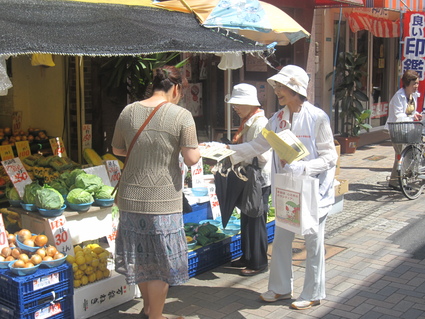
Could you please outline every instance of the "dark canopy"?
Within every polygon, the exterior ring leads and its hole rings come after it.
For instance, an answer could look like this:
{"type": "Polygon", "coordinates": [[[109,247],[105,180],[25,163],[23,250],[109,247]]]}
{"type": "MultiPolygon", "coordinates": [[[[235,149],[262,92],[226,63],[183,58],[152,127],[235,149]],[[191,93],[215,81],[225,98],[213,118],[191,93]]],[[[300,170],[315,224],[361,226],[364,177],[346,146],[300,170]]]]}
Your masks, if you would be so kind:
{"type": "Polygon", "coordinates": [[[231,52],[249,52],[265,50],[265,46],[221,29],[208,29],[200,26],[194,15],[140,6],[132,6],[109,4],[101,4],[55,0],[0,0],[0,55],[11,55],[41,53],[48,53],[62,55],[108,56],[149,54],[163,52],[187,52],[208,53],[231,52]]]}

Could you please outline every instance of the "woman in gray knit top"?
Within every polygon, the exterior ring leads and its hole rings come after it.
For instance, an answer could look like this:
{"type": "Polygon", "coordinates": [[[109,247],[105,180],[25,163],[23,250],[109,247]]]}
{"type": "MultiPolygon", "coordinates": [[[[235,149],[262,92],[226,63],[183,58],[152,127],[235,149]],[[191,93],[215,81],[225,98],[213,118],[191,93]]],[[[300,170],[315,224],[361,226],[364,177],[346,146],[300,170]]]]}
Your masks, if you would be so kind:
{"type": "Polygon", "coordinates": [[[184,158],[185,164],[190,166],[198,162],[200,156],[194,120],[190,112],[176,104],[180,99],[183,85],[188,82],[175,67],[165,66],[155,71],[153,83],[153,94],[150,98],[127,105],[118,118],[112,142],[113,154],[125,157],[130,144],[137,131],[156,106],[165,101],[169,102],[161,106],[142,132],[133,147],[121,177],[117,197],[120,215],[116,245],[115,270],[126,276],[128,284],[138,284],[144,303],[144,308],[141,313],[141,318],[161,319],[169,285],[178,285],[188,281],[188,266],[187,247],[183,225],[182,210],[182,175],[179,166],[179,152],[184,158]]]}

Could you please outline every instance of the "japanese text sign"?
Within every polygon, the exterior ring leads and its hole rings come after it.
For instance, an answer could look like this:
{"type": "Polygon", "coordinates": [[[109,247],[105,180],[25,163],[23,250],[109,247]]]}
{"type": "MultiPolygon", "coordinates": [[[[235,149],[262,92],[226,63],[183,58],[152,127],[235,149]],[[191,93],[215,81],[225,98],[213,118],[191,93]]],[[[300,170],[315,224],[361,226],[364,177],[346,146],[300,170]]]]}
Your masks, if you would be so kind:
{"type": "Polygon", "coordinates": [[[55,137],[57,138],[53,138],[49,139],[50,144],[52,149],[53,155],[61,157],[67,157],[66,150],[63,142],[61,137],[55,137]]]}
{"type": "Polygon", "coordinates": [[[82,126],[82,147],[83,151],[85,148],[92,148],[92,125],[90,124],[86,124],[82,126]]]}
{"type": "Polygon", "coordinates": [[[4,223],[3,216],[0,212],[0,251],[5,247],[9,247],[8,241],[6,233],[4,223]]]}
{"type": "Polygon", "coordinates": [[[0,148],[0,152],[1,158],[4,162],[4,160],[8,160],[14,158],[15,156],[11,145],[1,145],[0,148]]]}
{"type": "Polygon", "coordinates": [[[17,154],[19,158],[23,159],[31,155],[31,151],[30,149],[29,142],[27,141],[18,141],[20,142],[16,142],[15,145],[17,150],[17,154]]]}
{"type": "Polygon", "coordinates": [[[69,231],[69,227],[67,225],[65,216],[62,215],[57,217],[48,219],[50,227],[54,240],[55,245],[58,250],[64,254],[74,255],[74,252],[72,243],[72,239],[69,231]]]}
{"type": "Polygon", "coordinates": [[[192,186],[192,187],[203,186],[204,186],[203,166],[203,163],[202,156],[199,161],[194,165],[191,166],[192,186]]]}
{"type": "Polygon", "coordinates": [[[32,181],[27,172],[20,159],[18,157],[11,159],[2,161],[2,164],[11,181],[12,182],[21,198],[23,197],[25,185],[32,183],[32,181]]]}
{"type": "Polygon", "coordinates": [[[105,163],[111,186],[115,187],[117,184],[120,178],[121,174],[121,172],[119,164],[117,160],[106,160],[105,163]]]}
{"type": "Polygon", "coordinates": [[[421,95],[418,99],[418,106],[417,111],[421,112],[423,105],[425,82],[425,71],[424,67],[425,61],[425,12],[410,12],[405,12],[404,19],[404,41],[402,63],[402,73],[408,70],[413,70],[419,73],[420,79],[419,90],[420,88],[421,95]]]}

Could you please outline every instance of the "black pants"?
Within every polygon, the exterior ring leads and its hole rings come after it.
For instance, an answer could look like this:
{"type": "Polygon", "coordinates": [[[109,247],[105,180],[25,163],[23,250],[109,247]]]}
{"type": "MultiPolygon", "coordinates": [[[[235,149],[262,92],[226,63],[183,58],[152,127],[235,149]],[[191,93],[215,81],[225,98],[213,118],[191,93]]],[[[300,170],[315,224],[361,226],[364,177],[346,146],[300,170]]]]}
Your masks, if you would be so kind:
{"type": "MultiPolygon", "coordinates": [[[[268,247],[268,240],[266,224],[267,218],[267,213],[265,213],[261,216],[256,218],[249,217],[241,212],[241,245],[242,253],[241,260],[245,262],[247,268],[255,270],[262,269],[268,265],[267,251],[268,247]]],[[[271,187],[269,186],[262,189],[263,199],[263,203],[265,206],[264,212],[268,212],[268,202],[271,191],[271,187]]]]}

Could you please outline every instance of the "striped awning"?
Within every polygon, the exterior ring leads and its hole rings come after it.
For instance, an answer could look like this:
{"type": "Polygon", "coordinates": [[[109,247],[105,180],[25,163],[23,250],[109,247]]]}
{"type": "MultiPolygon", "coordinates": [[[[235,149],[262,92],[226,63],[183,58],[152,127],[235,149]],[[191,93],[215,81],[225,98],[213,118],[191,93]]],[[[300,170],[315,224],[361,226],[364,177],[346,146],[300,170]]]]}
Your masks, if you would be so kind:
{"type": "Polygon", "coordinates": [[[367,7],[384,8],[388,10],[403,11],[424,11],[425,9],[425,0],[365,0],[365,6],[367,7]]]}
{"type": "Polygon", "coordinates": [[[315,3],[315,7],[326,7],[345,6],[364,6],[364,1],[362,0],[316,0],[315,3]]]}
{"type": "Polygon", "coordinates": [[[389,19],[379,18],[363,13],[355,12],[351,13],[346,15],[350,28],[352,32],[356,32],[362,30],[366,30],[370,32],[377,37],[389,38],[394,37],[400,37],[400,20],[394,21],[389,19]]]}

